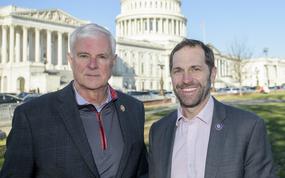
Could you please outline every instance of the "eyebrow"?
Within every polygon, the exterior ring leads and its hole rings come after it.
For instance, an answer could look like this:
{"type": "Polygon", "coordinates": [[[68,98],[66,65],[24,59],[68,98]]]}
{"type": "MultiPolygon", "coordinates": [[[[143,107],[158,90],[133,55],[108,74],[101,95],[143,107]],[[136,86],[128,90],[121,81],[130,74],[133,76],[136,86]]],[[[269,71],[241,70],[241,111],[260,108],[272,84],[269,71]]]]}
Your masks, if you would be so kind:
{"type": "MultiPolygon", "coordinates": [[[[204,66],[200,65],[193,65],[189,67],[191,68],[200,67],[201,68],[204,66]]],[[[180,68],[182,69],[182,67],[178,66],[173,66],[173,69],[180,68]]]]}
{"type": "MultiPolygon", "coordinates": [[[[108,55],[112,56],[112,53],[100,53],[95,56],[108,55]]],[[[93,56],[88,52],[79,52],[75,54],[78,55],[83,54],[87,54],[91,56],[93,56]]]]}

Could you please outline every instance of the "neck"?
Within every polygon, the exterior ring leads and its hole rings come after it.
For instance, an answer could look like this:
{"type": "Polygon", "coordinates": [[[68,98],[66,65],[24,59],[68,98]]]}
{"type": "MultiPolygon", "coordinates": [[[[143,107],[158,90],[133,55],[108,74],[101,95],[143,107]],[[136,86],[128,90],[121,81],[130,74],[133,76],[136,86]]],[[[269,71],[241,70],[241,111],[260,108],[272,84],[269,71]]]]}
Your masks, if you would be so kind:
{"type": "Polygon", "coordinates": [[[192,119],[200,113],[203,108],[204,108],[208,101],[210,97],[210,95],[207,96],[207,97],[196,106],[192,107],[188,107],[182,106],[181,105],[182,111],[183,116],[187,118],[188,119],[192,119]]]}
{"type": "Polygon", "coordinates": [[[107,85],[103,87],[95,89],[91,89],[85,88],[81,86],[76,82],[75,81],[74,85],[77,91],[80,95],[81,96],[87,101],[92,104],[100,106],[98,105],[100,105],[105,101],[108,95],[108,87],[107,85]]]}

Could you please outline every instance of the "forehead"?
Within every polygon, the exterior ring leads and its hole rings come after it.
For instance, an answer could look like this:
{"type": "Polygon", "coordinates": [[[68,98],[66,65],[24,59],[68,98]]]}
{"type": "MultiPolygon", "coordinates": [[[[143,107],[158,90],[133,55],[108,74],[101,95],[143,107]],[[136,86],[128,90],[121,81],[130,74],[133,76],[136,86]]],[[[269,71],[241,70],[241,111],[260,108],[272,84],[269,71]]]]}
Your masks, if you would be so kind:
{"type": "Polygon", "coordinates": [[[109,38],[105,35],[101,34],[103,35],[89,36],[78,38],[75,44],[75,49],[77,52],[82,51],[98,50],[107,51],[111,50],[111,46],[109,38]]]}
{"type": "Polygon", "coordinates": [[[173,67],[179,66],[198,65],[206,65],[205,60],[205,55],[203,49],[199,46],[192,47],[186,46],[182,48],[181,49],[174,53],[173,58],[173,67]]]}

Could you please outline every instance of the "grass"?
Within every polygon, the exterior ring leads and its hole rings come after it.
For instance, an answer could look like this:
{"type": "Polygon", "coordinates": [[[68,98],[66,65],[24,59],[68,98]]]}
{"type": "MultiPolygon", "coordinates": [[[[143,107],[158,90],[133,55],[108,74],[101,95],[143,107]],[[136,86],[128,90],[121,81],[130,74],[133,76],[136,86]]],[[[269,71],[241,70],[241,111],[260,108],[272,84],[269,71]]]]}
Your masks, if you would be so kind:
{"type": "Polygon", "coordinates": [[[6,139],[2,139],[4,140],[0,140],[0,167],[2,167],[4,161],[4,157],[5,149],[6,139]]]}
{"type": "Polygon", "coordinates": [[[244,94],[240,96],[239,94],[231,95],[215,95],[216,98],[221,101],[245,100],[261,100],[259,99],[268,100],[285,100],[285,91],[272,91],[272,92],[268,94],[256,93],[250,93],[244,94]]]}

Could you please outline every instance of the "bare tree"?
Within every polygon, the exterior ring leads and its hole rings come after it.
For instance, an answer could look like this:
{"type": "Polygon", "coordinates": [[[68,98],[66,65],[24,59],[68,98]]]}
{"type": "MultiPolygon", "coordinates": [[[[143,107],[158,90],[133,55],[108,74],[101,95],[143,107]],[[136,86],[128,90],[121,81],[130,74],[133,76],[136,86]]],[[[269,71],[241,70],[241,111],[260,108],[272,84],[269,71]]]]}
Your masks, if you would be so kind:
{"type": "Polygon", "coordinates": [[[232,58],[235,62],[234,66],[233,67],[233,73],[234,73],[233,77],[238,81],[239,87],[239,94],[242,95],[242,85],[245,75],[246,77],[246,72],[244,69],[245,66],[248,60],[249,59],[251,58],[253,53],[252,52],[246,44],[246,41],[240,41],[235,39],[231,45],[230,47],[229,54],[230,58],[232,58]]]}

